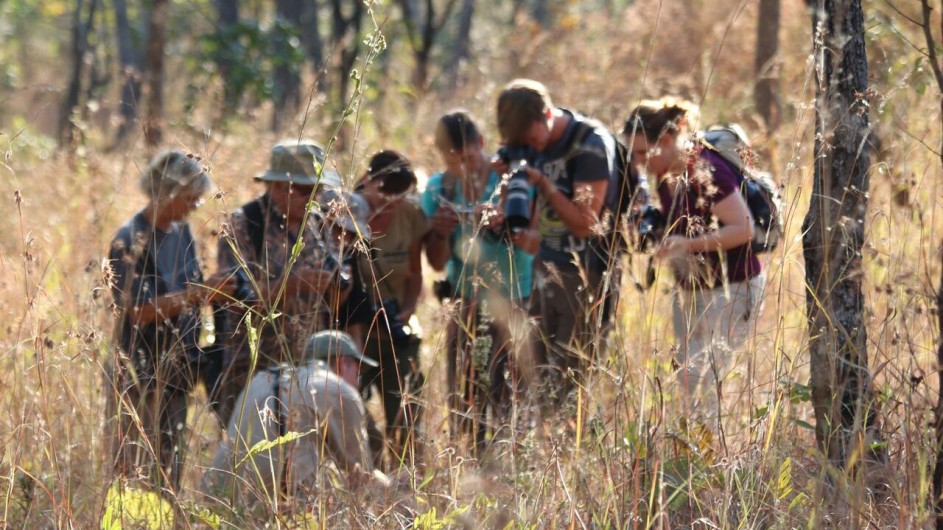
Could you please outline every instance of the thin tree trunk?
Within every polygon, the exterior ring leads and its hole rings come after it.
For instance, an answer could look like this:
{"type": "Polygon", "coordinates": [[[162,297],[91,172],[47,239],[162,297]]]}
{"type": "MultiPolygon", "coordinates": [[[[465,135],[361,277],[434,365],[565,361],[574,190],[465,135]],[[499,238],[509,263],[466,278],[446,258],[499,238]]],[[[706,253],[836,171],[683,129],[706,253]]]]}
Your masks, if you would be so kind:
{"type": "Polygon", "coordinates": [[[755,75],[754,100],[757,111],[763,119],[769,132],[774,131],[780,125],[780,105],[778,97],[779,89],[779,42],[778,38],[780,23],[780,0],[760,0],[759,7],[759,15],[757,27],[757,41],[755,60],[755,75]]]}
{"type": "Polygon", "coordinates": [[[76,0],[73,22],[72,35],[72,68],[70,74],[70,80],[60,113],[58,137],[58,143],[61,148],[74,148],[77,141],[75,124],[73,120],[74,113],[81,102],[81,96],[83,92],[83,81],[86,70],[86,58],[89,48],[88,36],[94,21],[95,12],[98,5],[98,0],[91,0],[88,4],[83,0],[76,0]],[[82,18],[87,5],[87,18],[82,18]]]}
{"type": "MultiPolygon", "coordinates": [[[[274,72],[274,107],[272,127],[273,131],[279,131],[287,124],[297,111],[300,97],[300,81],[299,68],[283,60],[279,60],[274,72]]],[[[303,9],[303,2],[299,0],[276,0],[276,15],[287,27],[300,28],[303,9]]],[[[290,55],[289,46],[290,34],[278,36],[276,57],[286,57],[290,55]]]]}
{"type": "Polygon", "coordinates": [[[319,0],[308,0],[304,4],[300,22],[301,26],[301,39],[302,45],[312,65],[318,89],[323,92],[328,89],[327,76],[324,54],[324,43],[320,31],[320,26],[318,17],[319,5],[319,0]]]}
{"type": "MultiPolygon", "coordinates": [[[[936,450],[932,464],[933,468],[932,477],[933,509],[936,516],[935,527],[939,530],[943,530],[943,390],[943,355],[943,338],[938,337],[937,364],[938,400],[934,410],[936,450]]],[[[927,59],[937,85],[941,116],[943,114],[943,61],[937,52],[937,40],[934,36],[932,23],[933,19],[930,0],[921,0],[922,21],[921,25],[927,48],[927,59]]],[[[938,333],[943,337],[943,272],[941,272],[941,280],[938,289],[937,309],[938,325],[938,333]]],[[[941,168],[943,168],[943,148],[939,148],[938,153],[941,168]]],[[[940,19],[940,37],[943,38],[943,19],[940,19]]],[[[940,7],[943,11],[943,0],[941,0],[940,7]]]]}
{"type": "Polygon", "coordinates": [[[876,456],[867,443],[876,434],[877,418],[868,362],[862,281],[861,251],[865,238],[865,216],[868,204],[869,170],[869,149],[866,142],[869,131],[869,107],[864,95],[868,92],[868,68],[864,37],[864,18],[860,0],[819,0],[819,8],[813,12],[813,26],[817,69],[814,185],[810,207],[803,223],[803,242],[807,282],[807,315],[809,324],[813,404],[815,409],[817,443],[832,464],[839,467],[849,466],[852,453],[876,456]]]}
{"type": "Polygon", "coordinates": [[[164,109],[163,100],[164,58],[166,39],[166,30],[169,6],[169,0],[153,0],[148,27],[148,41],[145,60],[145,81],[147,105],[144,127],[145,143],[151,148],[158,146],[162,140],[163,113],[164,109]]]}
{"type": "MultiPolygon", "coordinates": [[[[232,65],[227,53],[223,55],[217,64],[223,85],[223,116],[228,117],[234,112],[238,105],[238,100],[239,94],[236,88],[236,83],[230,83],[232,65]]],[[[238,0],[215,0],[215,4],[218,18],[218,31],[223,34],[231,31],[239,22],[239,13],[238,0]]]]}
{"type": "Polygon", "coordinates": [[[142,53],[133,43],[127,11],[127,0],[114,0],[115,20],[119,59],[122,75],[122,87],[119,108],[121,119],[115,138],[116,145],[123,143],[138,120],[138,113],[141,90],[141,73],[142,53]]]}
{"type": "Polygon", "coordinates": [[[459,15],[459,26],[454,40],[452,58],[447,67],[448,84],[449,88],[454,88],[458,85],[461,72],[471,55],[471,32],[475,10],[476,0],[462,0],[462,5],[459,15]]]}

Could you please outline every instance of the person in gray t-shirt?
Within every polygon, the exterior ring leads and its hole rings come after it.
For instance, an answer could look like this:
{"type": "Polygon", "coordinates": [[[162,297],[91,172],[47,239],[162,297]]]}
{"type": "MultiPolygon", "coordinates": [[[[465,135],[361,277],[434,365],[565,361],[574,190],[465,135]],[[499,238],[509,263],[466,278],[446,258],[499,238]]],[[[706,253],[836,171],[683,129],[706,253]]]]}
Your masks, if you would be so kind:
{"type": "Polygon", "coordinates": [[[530,314],[537,318],[536,340],[532,341],[536,358],[546,369],[540,385],[542,397],[564,398],[579,383],[595,358],[595,346],[607,329],[599,327],[602,295],[608,264],[601,263],[591,244],[601,219],[610,179],[615,169],[615,140],[603,127],[581,125],[588,120],[579,114],[554,106],[545,86],[533,80],[519,79],[508,84],[500,94],[497,106],[498,128],[505,145],[532,149],[537,155],[524,169],[539,194],[529,230],[521,231],[513,237],[514,243],[522,249],[538,248],[530,307],[530,314]],[[582,134],[577,131],[588,127],[590,132],[582,134]]]}
{"type": "Polygon", "coordinates": [[[187,396],[194,382],[201,355],[198,343],[201,327],[200,306],[218,295],[231,293],[231,281],[224,275],[216,275],[204,282],[193,236],[186,219],[199,204],[212,183],[199,160],[178,149],[157,154],[140,178],[140,187],[148,198],[147,206],[119,228],[110,245],[109,260],[113,274],[112,292],[117,312],[115,335],[118,351],[108,381],[109,421],[115,426],[111,444],[117,473],[132,476],[142,469],[152,483],[163,491],[179,488],[187,396]]]}

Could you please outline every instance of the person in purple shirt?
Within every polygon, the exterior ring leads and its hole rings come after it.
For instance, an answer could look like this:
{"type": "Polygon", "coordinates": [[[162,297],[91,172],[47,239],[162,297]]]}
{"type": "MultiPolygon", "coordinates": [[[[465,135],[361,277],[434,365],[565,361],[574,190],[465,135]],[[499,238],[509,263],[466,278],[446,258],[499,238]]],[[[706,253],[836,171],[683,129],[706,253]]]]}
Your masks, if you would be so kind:
{"type": "Polygon", "coordinates": [[[676,361],[680,386],[694,407],[708,415],[716,414],[718,385],[731,367],[734,350],[744,342],[754,327],[761,305],[765,279],[760,263],[750,249],[753,227],[750,211],[740,191],[741,177],[735,168],[701,142],[694,141],[688,125],[696,120],[697,106],[671,97],[655,101],[644,101],[630,112],[623,134],[636,164],[651,175],[657,186],[657,194],[666,223],[664,238],[655,250],[655,258],[669,265],[678,285],[674,291],[673,326],[678,347],[676,361]]]}

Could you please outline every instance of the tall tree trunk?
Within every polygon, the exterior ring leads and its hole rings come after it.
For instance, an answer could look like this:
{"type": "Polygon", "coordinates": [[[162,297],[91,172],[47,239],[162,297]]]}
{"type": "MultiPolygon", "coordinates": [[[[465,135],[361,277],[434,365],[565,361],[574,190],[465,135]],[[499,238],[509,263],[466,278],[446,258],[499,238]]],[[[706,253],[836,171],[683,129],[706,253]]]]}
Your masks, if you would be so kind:
{"type": "MultiPolygon", "coordinates": [[[[939,530],[943,530],[943,391],[938,391],[938,400],[934,410],[936,449],[933,462],[932,487],[933,508],[936,515],[935,527],[939,530]]],[[[927,47],[927,59],[937,84],[937,92],[941,115],[943,115],[943,60],[937,52],[937,39],[933,33],[933,22],[931,0],[921,0],[922,16],[921,26],[927,47]]],[[[941,278],[938,290],[937,308],[938,324],[938,334],[943,335],[943,272],[941,272],[941,278]]],[[[943,389],[943,339],[938,335],[937,364],[937,375],[938,389],[943,389]]],[[[937,151],[941,167],[943,169],[943,146],[937,151]]],[[[940,38],[943,39],[943,19],[940,19],[940,38]]],[[[943,12],[943,0],[940,0],[940,7],[943,12]]]]}
{"type": "Polygon", "coordinates": [[[402,13],[402,18],[413,53],[415,62],[412,83],[420,91],[425,91],[428,87],[428,83],[431,58],[437,35],[442,29],[454,10],[457,0],[446,0],[439,13],[435,0],[424,0],[424,8],[419,12],[418,7],[413,0],[398,0],[402,13]]]}
{"type": "Polygon", "coordinates": [[[458,85],[461,72],[464,66],[470,58],[471,50],[471,32],[475,9],[476,0],[462,0],[462,5],[459,13],[458,28],[453,44],[452,58],[447,67],[447,76],[449,88],[454,88],[458,85]]]}
{"type": "Polygon", "coordinates": [[[121,119],[115,138],[116,145],[123,143],[132,129],[137,124],[141,90],[142,52],[133,42],[128,15],[126,0],[114,0],[114,4],[116,31],[120,67],[122,74],[122,87],[119,108],[121,119]]]}
{"type": "Polygon", "coordinates": [[[763,119],[769,132],[774,131],[780,125],[779,80],[779,41],[778,37],[780,24],[780,0],[760,0],[757,33],[755,61],[755,75],[754,100],[757,111],[763,119]]]}
{"type": "Polygon", "coordinates": [[[813,14],[814,43],[817,69],[814,180],[811,203],[803,224],[803,243],[807,282],[807,312],[810,340],[812,397],[816,418],[817,443],[833,465],[846,468],[853,453],[862,457],[872,454],[867,443],[877,430],[876,411],[867,354],[867,332],[863,317],[862,266],[861,250],[865,239],[865,219],[868,203],[869,171],[869,149],[866,142],[869,131],[869,105],[865,98],[868,91],[868,67],[864,37],[864,18],[860,0],[819,0],[819,7],[813,14]]]}
{"type": "Polygon", "coordinates": [[[147,105],[144,127],[144,132],[146,145],[150,148],[158,146],[162,142],[163,113],[164,109],[163,100],[164,58],[166,39],[166,29],[169,12],[169,0],[153,0],[148,27],[148,41],[145,60],[145,81],[147,105]]]}
{"type": "MultiPolygon", "coordinates": [[[[229,117],[238,106],[239,92],[236,88],[236,83],[230,83],[232,65],[228,54],[223,54],[217,64],[223,85],[223,117],[229,117]]],[[[218,30],[222,35],[230,32],[239,22],[239,11],[238,0],[215,0],[218,23],[218,30]]]]}
{"type": "Polygon", "coordinates": [[[73,119],[76,109],[80,106],[84,80],[86,76],[86,60],[89,50],[89,34],[91,30],[99,0],[76,0],[73,19],[72,36],[72,65],[69,83],[64,101],[60,111],[58,133],[58,142],[60,147],[70,149],[74,148],[77,142],[76,133],[76,125],[73,119]]]}
{"type": "Polygon", "coordinates": [[[324,43],[320,31],[319,16],[319,0],[309,0],[304,3],[300,21],[301,27],[301,39],[302,45],[312,65],[318,89],[323,92],[328,89],[327,72],[324,55],[324,43]]]}
{"type": "MultiPolygon", "coordinates": [[[[290,39],[294,32],[277,36],[275,56],[279,58],[274,73],[274,109],[272,127],[273,131],[278,131],[287,125],[298,109],[300,93],[300,81],[299,68],[282,59],[290,55],[290,39]]],[[[276,0],[276,17],[287,27],[297,29],[301,27],[301,17],[304,9],[302,0],[276,0]]]]}
{"type": "Polygon", "coordinates": [[[339,53],[339,60],[337,64],[338,100],[342,105],[346,105],[349,86],[349,78],[360,52],[360,40],[359,35],[362,28],[365,11],[363,2],[358,1],[353,2],[352,11],[349,15],[344,15],[344,0],[332,0],[332,17],[333,21],[332,44],[339,53]]]}

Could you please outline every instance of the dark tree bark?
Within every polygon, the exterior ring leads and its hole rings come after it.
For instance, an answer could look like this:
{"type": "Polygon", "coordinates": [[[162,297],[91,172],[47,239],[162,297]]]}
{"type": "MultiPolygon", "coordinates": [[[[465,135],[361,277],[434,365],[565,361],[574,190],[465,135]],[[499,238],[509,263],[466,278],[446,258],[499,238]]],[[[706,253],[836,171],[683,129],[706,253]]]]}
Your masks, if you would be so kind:
{"type": "Polygon", "coordinates": [[[814,180],[811,203],[803,224],[803,243],[807,283],[807,312],[810,340],[812,397],[815,411],[817,442],[832,465],[845,468],[852,454],[878,456],[868,443],[877,433],[877,414],[868,362],[862,281],[861,251],[865,237],[865,217],[868,204],[869,172],[869,149],[866,141],[869,133],[868,68],[864,37],[864,18],[860,0],[819,0],[819,7],[813,14],[814,43],[817,69],[814,180]]]}
{"type": "Polygon", "coordinates": [[[304,4],[300,22],[301,26],[301,39],[302,45],[313,67],[316,82],[319,90],[323,92],[328,90],[327,72],[324,55],[324,43],[320,31],[319,16],[319,0],[307,0],[304,4]]]}
{"type": "Polygon", "coordinates": [[[332,8],[332,31],[331,40],[332,46],[338,55],[337,67],[336,72],[338,84],[337,90],[338,100],[342,105],[346,104],[350,82],[350,76],[360,52],[360,34],[362,27],[365,10],[363,2],[352,2],[351,12],[346,15],[344,10],[345,0],[331,0],[332,8]]]}
{"type": "MultiPolygon", "coordinates": [[[[933,462],[932,485],[933,510],[936,515],[935,527],[939,530],[943,530],[943,391],[939,391],[943,386],[943,340],[938,335],[937,364],[938,398],[934,411],[936,449],[933,462]]],[[[937,39],[933,33],[931,0],[921,0],[922,16],[921,25],[927,48],[927,59],[937,85],[940,110],[943,113],[943,62],[937,52],[937,39]]],[[[938,333],[943,336],[943,272],[941,272],[937,303],[938,333]]],[[[937,151],[941,167],[943,169],[943,147],[937,151]]],[[[943,19],[940,19],[940,38],[943,38],[943,19]]],[[[943,0],[940,1],[940,7],[943,11],[943,0]]]]}
{"type": "Polygon", "coordinates": [[[456,4],[456,0],[447,0],[439,13],[435,0],[423,0],[424,9],[420,9],[412,0],[398,0],[402,13],[402,18],[413,53],[415,63],[412,83],[420,91],[425,91],[428,87],[430,63],[437,36],[453,12],[456,4]]]}
{"type": "MultiPolygon", "coordinates": [[[[235,83],[230,83],[229,80],[231,76],[232,65],[229,59],[225,55],[219,61],[217,65],[223,85],[223,112],[224,116],[228,116],[237,108],[239,95],[235,83]]],[[[215,0],[214,4],[216,8],[218,21],[218,29],[221,33],[225,33],[229,31],[239,23],[239,11],[238,0],[215,0]]]]}
{"type": "Polygon", "coordinates": [[[475,12],[476,0],[462,0],[462,6],[459,13],[458,22],[458,29],[453,43],[452,58],[448,63],[447,68],[448,88],[455,88],[459,82],[459,78],[462,68],[470,58],[471,50],[471,31],[475,12]]]}
{"type": "Polygon", "coordinates": [[[158,146],[162,140],[163,114],[164,110],[163,97],[164,65],[164,56],[166,44],[166,32],[169,13],[169,0],[152,0],[152,8],[149,15],[148,32],[148,43],[146,48],[144,80],[147,104],[144,126],[145,144],[150,148],[158,146]]]}
{"type": "Polygon", "coordinates": [[[778,37],[780,24],[780,0],[760,0],[757,30],[757,42],[755,58],[755,74],[754,101],[757,111],[763,119],[769,132],[774,131],[780,125],[779,78],[779,41],[778,37]]]}
{"type": "Polygon", "coordinates": [[[87,70],[87,63],[86,59],[89,53],[89,34],[94,22],[96,10],[100,0],[76,0],[73,18],[72,35],[72,62],[69,83],[60,113],[58,136],[58,141],[60,148],[73,149],[77,143],[76,132],[76,125],[73,119],[76,109],[80,106],[87,70]]]}
{"type": "MultiPolygon", "coordinates": [[[[279,59],[274,72],[274,109],[272,127],[274,131],[278,131],[288,124],[291,118],[297,112],[300,99],[300,85],[301,81],[298,68],[279,59]]],[[[304,9],[302,0],[276,0],[276,16],[288,27],[301,28],[301,19],[304,9]]],[[[290,53],[286,48],[290,47],[289,35],[283,35],[277,42],[276,57],[287,57],[290,53]]]]}
{"type": "Polygon", "coordinates": [[[137,122],[141,91],[141,75],[143,55],[142,50],[135,45],[128,16],[126,0],[114,0],[115,21],[119,60],[122,76],[122,87],[119,108],[121,119],[115,137],[116,144],[122,144],[137,122]]]}

